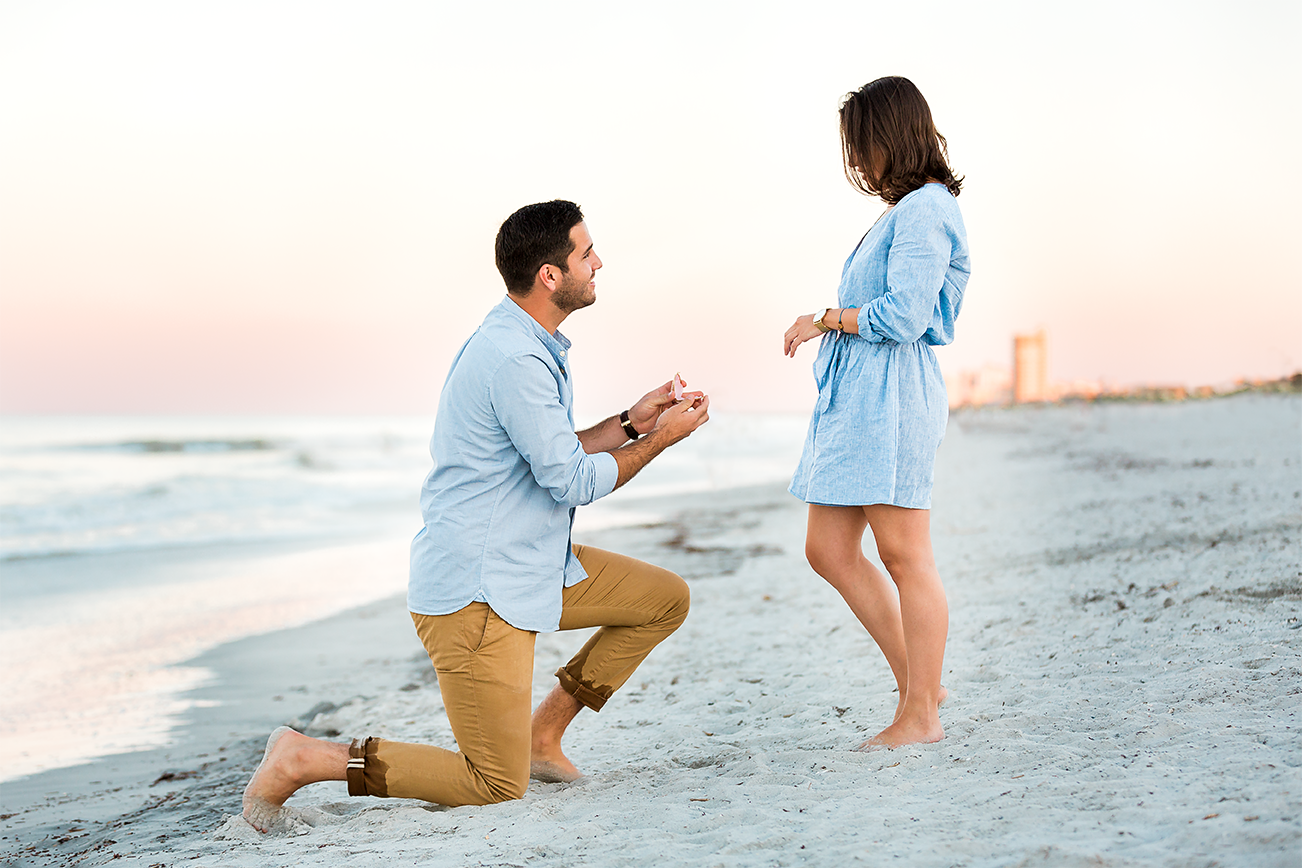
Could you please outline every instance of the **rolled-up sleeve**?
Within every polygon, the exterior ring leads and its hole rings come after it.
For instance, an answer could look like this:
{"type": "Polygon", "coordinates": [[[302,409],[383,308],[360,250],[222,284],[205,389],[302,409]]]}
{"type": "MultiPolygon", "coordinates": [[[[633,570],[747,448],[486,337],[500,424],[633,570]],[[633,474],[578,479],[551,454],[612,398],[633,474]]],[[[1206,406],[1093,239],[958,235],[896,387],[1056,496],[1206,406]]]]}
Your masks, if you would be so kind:
{"type": "Polygon", "coordinates": [[[870,342],[891,341],[903,344],[917,341],[931,325],[953,251],[953,241],[944,224],[943,216],[931,207],[909,208],[907,218],[903,213],[896,224],[887,259],[886,279],[887,292],[864,306],[859,313],[859,335],[870,342]]]}
{"type": "Polygon", "coordinates": [[[497,418],[518,451],[528,464],[535,480],[562,506],[575,507],[588,504],[613,491],[618,478],[618,466],[613,456],[604,452],[590,455],[584,451],[561,399],[559,386],[544,360],[532,355],[521,355],[508,359],[497,371],[490,382],[490,399],[497,418]]]}

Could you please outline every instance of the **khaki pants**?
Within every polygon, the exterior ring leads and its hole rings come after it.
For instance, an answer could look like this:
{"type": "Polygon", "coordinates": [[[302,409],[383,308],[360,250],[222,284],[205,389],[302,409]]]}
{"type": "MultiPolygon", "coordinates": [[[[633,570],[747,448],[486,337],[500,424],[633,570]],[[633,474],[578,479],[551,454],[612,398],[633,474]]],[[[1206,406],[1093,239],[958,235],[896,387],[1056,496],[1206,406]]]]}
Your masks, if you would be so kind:
{"type": "MultiPolygon", "coordinates": [[[[349,794],[418,799],[450,806],[486,804],[523,797],[529,780],[531,740],[530,723],[535,634],[508,625],[482,601],[445,616],[411,615],[437,673],[439,686],[459,751],[371,738],[353,742],[347,774],[349,794]]],[[[576,545],[573,550],[590,577],[564,591],[560,630],[601,627],[557,675],[562,687],[582,704],[597,711],[628,678],[650,651],[684,621],[690,604],[687,584],[676,574],[623,555],[576,545]]]]}

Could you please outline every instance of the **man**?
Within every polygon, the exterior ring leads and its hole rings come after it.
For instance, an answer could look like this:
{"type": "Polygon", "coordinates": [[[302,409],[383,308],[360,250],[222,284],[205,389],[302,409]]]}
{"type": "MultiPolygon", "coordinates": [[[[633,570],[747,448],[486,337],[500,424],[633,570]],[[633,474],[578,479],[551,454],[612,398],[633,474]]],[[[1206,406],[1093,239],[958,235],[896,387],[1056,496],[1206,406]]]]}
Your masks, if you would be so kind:
{"type": "Polygon", "coordinates": [[[496,262],[509,292],[457,354],[444,385],[431,444],[434,466],[423,486],[421,501],[425,524],[412,543],[408,608],[434,667],[459,751],[366,737],[348,745],[316,740],[283,727],[270,736],[266,753],[244,793],[244,817],[263,832],[275,826],[286,798],[306,783],[347,779],[349,794],[415,798],[451,806],[490,803],[523,797],[529,778],[568,782],[582,776],[561,750],[561,736],[584,705],[598,711],[652,649],[683,622],[690,602],[686,584],[675,574],[624,556],[570,543],[573,512],[625,483],[658,454],[708,421],[709,400],[702,392],[689,392],[675,403],[671,382],[649,393],[628,410],[581,432],[574,429],[568,341],[557,329],[569,314],[596,301],[594,273],[602,267],[578,206],[563,200],[523,207],[504,222],[496,239],[496,262]],[[558,675],[558,683],[529,718],[535,633],[601,626],[558,675]]]}

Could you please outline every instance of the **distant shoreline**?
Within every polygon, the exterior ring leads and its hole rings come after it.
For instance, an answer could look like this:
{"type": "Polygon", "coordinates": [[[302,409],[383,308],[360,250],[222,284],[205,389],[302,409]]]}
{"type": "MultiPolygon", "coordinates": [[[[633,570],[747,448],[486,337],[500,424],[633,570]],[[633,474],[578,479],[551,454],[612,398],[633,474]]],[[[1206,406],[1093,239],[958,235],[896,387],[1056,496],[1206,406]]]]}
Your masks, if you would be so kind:
{"type": "Polygon", "coordinates": [[[1017,402],[1010,399],[960,403],[950,406],[951,411],[985,408],[1005,408],[1103,403],[1167,403],[1194,400],[1224,399],[1247,394],[1302,394],[1302,371],[1273,380],[1240,380],[1228,387],[1218,387],[1207,385],[1190,388],[1177,385],[1148,385],[1101,391],[1090,394],[1068,392],[1050,400],[1017,402]]]}

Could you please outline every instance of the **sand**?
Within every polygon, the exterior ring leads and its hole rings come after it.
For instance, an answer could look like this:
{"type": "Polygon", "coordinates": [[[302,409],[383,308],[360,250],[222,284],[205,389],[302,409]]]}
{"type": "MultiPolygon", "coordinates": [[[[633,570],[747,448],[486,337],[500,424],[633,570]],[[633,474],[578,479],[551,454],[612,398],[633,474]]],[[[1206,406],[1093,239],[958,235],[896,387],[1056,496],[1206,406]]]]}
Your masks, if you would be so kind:
{"type": "MultiPolygon", "coordinates": [[[[238,817],[241,792],[271,729],[283,722],[338,740],[366,734],[451,745],[436,684],[395,599],[320,625],[238,643],[204,662],[226,678],[224,705],[202,712],[181,744],[169,752],[139,754],[88,783],[67,772],[63,794],[5,784],[0,856],[15,865],[345,866],[390,864],[524,866],[528,865],[1295,866],[1302,860],[1302,621],[1302,396],[1247,396],[1175,405],[1113,404],[969,411],[954,415],[941,455],[933,516],[936,551],[951,603],[942,743],[866,754],[850,749],[888,723],[896,702],[886,662],[840,600],[804,563],[804,506],[772,485],[642,505],[673,517],[653,526],[604,531],[583,539],[679,570],[693,587],[693,613],[600,714],[583,713],[567,735],[566,752],[589,776],[574,784],[534,784],[521,802],[451,809],[409,801],[349,799],[342,784],[315,784],[294,796],[288,833],[260,836],[238,817]],[[307,668],[305,641],[319,642],[319,666],[307,668]]],[[[554,684],[550,674],[584,640],[582,633],[540,636],[535,677],[536,699],[554,684]]]]}

